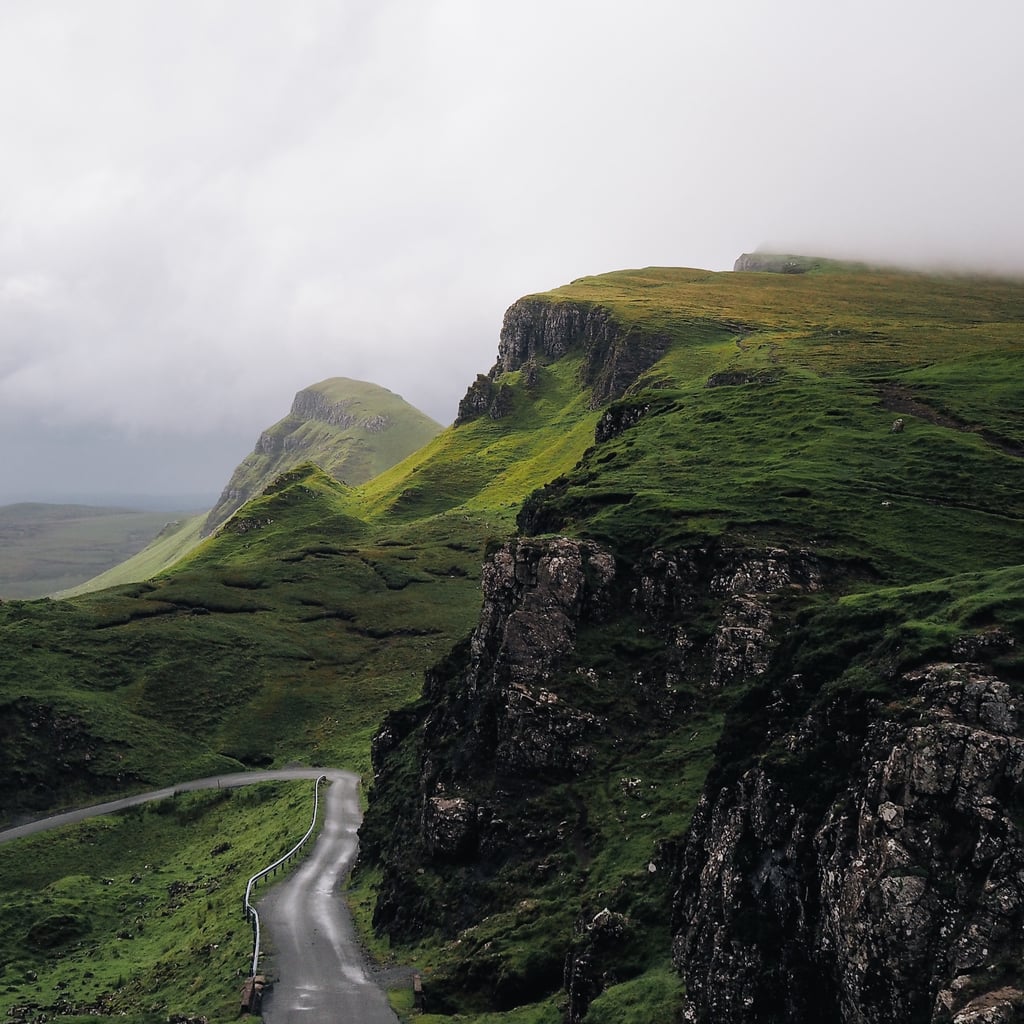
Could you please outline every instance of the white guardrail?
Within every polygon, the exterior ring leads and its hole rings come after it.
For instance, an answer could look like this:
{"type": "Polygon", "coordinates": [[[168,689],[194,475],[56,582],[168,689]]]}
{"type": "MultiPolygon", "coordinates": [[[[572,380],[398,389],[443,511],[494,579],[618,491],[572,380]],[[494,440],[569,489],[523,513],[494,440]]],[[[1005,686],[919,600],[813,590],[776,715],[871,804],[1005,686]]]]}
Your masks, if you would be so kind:
{"type": "Polygon", "coordinates": [[[252,892],[258,882],[288,862],[304,845],[313,833],[316,825],[318,809],[318,790],[321,783],[328,781],[327,776],[321,775],[314,783],[314,802],[312,820],[308,830],[295,846],[279,859],[250,878],[247,885],[243,901],[243,913],[246,919],[252,922],[254,937],[254,946],[250,974],[250,978],[258,973],[258,963],[260,952],[260,925],[258,912],[250,900],[252,892]]]}

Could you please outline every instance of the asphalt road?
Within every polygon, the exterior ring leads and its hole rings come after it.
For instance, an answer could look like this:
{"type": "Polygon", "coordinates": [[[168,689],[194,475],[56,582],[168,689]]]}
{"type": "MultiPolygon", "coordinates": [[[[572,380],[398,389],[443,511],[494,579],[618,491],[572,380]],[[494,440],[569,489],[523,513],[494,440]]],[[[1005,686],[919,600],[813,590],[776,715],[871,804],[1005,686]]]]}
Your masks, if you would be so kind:
{"type": "Polygon", "coordinates": [[[325,796],[324,824],[311,852],[291,876],[270,888],[256,905],[266,938],[261,970],[275,982],[264,996],[262,1013],[267,1024],[343,1024],[396,1024],[397,1020],[383,993],[369,975],[346,905],[340,894],[340,885],[350,868],[357,850],[357,830],[361,819],[356,776],[344,774],[339,778],[335,774],[325,796]]]}
{"type": "Polygon", "coordinates": [[[340,885],[351,866],[357,850],[357,830],[361,820],[357,775],[339,770],[298,768],[240,773],[192,781],[44,818],[0,831],[0,843],[188,791],[238,787],[266,781],[328,777],[330,784],[322,800],[325,808],[321,830],[302,866],[286,879],[270,887],[256,905],[260,916],[265,950],[260,969],[276,982],[264,996],[263,1015],[267,1024],[354,1022],[361,1024],[396,1024],[397,1019],[380,988],[371,980],[345,903],[340,894],[340,885]]]}
{"type": "Polygon", "coordinates": [[[332,780],[345,777],[357,778],[347,773],[332,769],[300,768],[237,773],[179,783],[162,789],[139,794],[46,817],[0,831],[0,844],[29,835],[156,800],[169,798],[184,792],[222,788],[235,788],[266,781],[305,779],[315,779],[323,775],[332,780]]]}

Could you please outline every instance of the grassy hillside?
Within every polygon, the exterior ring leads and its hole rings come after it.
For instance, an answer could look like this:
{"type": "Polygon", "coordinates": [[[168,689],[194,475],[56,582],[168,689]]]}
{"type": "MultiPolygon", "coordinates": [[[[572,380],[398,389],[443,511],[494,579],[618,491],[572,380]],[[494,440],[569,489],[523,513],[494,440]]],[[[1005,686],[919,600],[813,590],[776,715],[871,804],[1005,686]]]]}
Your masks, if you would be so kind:
{"type": "Polygon", "coordinates": [[[297,393],[290,414],[262,434],[253,452],[237,467],[202,530],[207,536],[248,499],[256,495],[281,474],[307,461],[318,465],[331,476],[352,486],[365,482],[423,446],[441,430],[441,426],[390,391],[374,384],[339,377],[327,379],[297,393]]]}
{"type": "Polygon", "coordinates": [[[167,523],[176,513],[145,511],[77,505],[22,503],[0,507],[0,598],[32,598],[67,590],[132,557],[173,524],[167,523]]]}
{"type": "MultiPolygon", "coordinates": [[[[806,548],[842,567],[838,589],[815,597],[805,613],[825,615],[821,644],[837,644],[844,631],[874,651],[915,630],[921,647],[989,614],[1019,625],[1017,566],[1024,562],[1024,373],[1024,286],[1020,282],[936,277],[823,263],[803,274],[725,273],[658,268],[585,278],[535,299],[610,310],[621,324],[668,340],[666,353],[609,409],[594,409],[579,374],[596,356],[576,343],[563,354],[499,377],[508,394],[499,419],[486,415],[442,432],[392,468],[355,487],[310,464],[288,469],[175,566],[154,579],[62,601],[0,604],[1,814],[11,817],[106,793],[244,765],[330,762],[369,773],[369,742],[385,713],[419,698],[424,670],[445,657],[476,623],[481,562],[487,550],[514,532],[562,533],[599,540],[627,566],[654,548],[721,542],[806,548]],[[983,580],[981,607],[971,608],[971,581],[983,580]]],[[[645,867],[652,847],[679,832],[691,812],[733,692],[704,707],[700,744],[689,750],[685,722],[661,746],[637,741],[634,760],[659,784],[639,803],[612,777],[595,773],[535,812],[565,817],[574,800],[587,800],[598,855],[588,869],[587,900],[645,879],[635,907],[645,920],[666,897],[645,867]]],[[[461,946],[524,963],[539,942],[552,964],[574,914],[556,874],[543,886],[535,874],[514,880],[530,903],[477,924],[461,946]]],[[[596,1000],[586,1021],[648,1019],[651,1005],[671,1005],[679,993],[654,930],[638,943],[635,979],[596,1000]]],[[[627,679],[646,653],[635,631],[590,637],[588,656],[627,679]]],[[[415,954],[451,977],[471,963],[441,932],[415,954]]],[[[559,1019],[554,995],[535,1010],[516,1009],[508,1021],[559,1019]]],[[[47,956],[22,951],[15,970],[49,971],[47,956]]],[[[15,984],[14,967],[0,970],[0,987],[15,984]]],[[[358,898],[372,901],[370,871],[358,898]]]]}
{"type": "Polygon", "coordinates": [[[119,585],[148,579],[171,567],[200,541],[202,527],[208,515],[204,512],[167,523],[159,533],[141,550],[101,573],[77,585],[55,593],[55,597],[66,598],[119,585]]]}
{"type": "Polygon", "coordinates": [[[1024,313],[1024,287],[1020,283],[826,268],[811,274],[721,274],[655,269],[585,279],[549,294],[549,299],[596,302],[655,331],[671,330],[681,341],[631,389],[628,405],[648,410],[637,426],[591,451],[585,469],[550,485],[544,495],[544,526],[607,539],[628,547],[686,543],[711,535],[795,543],[838,557],[857,559],[880,578],[906,579],[1021,561],[1021,532],[1024,423],[1018,375],[1024,344],[1018,325],[1024,313]],[[890,432],[897,416],[905,422],[901,433],[890,432]]]}

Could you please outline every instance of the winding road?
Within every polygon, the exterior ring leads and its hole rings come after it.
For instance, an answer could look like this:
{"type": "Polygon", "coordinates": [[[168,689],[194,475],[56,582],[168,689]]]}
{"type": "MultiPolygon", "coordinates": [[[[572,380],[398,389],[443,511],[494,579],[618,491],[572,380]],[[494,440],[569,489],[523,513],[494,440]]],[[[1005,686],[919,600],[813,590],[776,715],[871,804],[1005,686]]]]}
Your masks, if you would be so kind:
{"type": "Polygon", "coordinates": [[[266,1024],[326,1024],[330,1022],[359,1022],[363,1024],[394,1024],[397,1020],[384,995],[368,974],[347,907],[339,895],[339,885],[351,867],[357,848],[357,829],[361,818],[357,777],[346,773],[329,774],[333,781],[327,792],[323,827],[310,854],[289,878],[270,889],[256,907],[269,940],[263,970],[276,981],[264,997],[263,1013],[266,1024]]]}
{"type": "Polygon", "coordinates": [[[322,828],[306,860],[288,878],[270,887],[257,905],[267,947],[262,971],[276,981],[264,996],[263,1016],[267,1024],[324,1024],[357,1021],[361,1024],[396,1024],[397,1019],[383,993],[370,976],[344,900],[340,898],[339,886],[352,864],[357,848],[357,831],[361,818],[358,794],[359,776],[339,770],[295,768],[232,774],[181,783],[169,787],[55,815],[0,831],[0,843],[189,791],[238,787],[266,781],[327,778],[331,781],[324,800],[325,807],[322,828]]]}

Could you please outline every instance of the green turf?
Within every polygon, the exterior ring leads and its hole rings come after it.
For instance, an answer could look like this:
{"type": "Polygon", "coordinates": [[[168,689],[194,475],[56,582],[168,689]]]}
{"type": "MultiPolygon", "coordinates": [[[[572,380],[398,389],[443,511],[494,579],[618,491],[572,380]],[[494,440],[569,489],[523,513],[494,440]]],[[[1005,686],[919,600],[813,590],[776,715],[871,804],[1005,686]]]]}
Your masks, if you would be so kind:
{"type": "Polygon", "coordinates": [[[240,988],[252,959],[252,930],[239,911],[248,878],[289,850],[308,828],[312,799],[311,782],[261,784],[243,789],[190,794],[0,845],[0,887],[5,895],[0,910],[0,1015],[6,1020],[22,1008],[64,1020],[113,1015],[136,1024],[164,1023],[171,1013],[204,1014],[212,1024],[232,1021],[238,1016],[240,988]]]}
{"type": "MultiPolygon", "coordinates": [[[[0,806],[8,816],[242,765],[331,763],[369,773],[369,742],[386,712],[417,700],[426,668],[443,660],[476,623],[482,558],[513,531],[590,537],[612,548],[624,569],[652,549],[719,543],[808,549],[830,566],[830,590],[789,599],[782,620],[792,627],[791,656],[828,686],[886,691],[878,666],[943,655],[958,634],[1000,627],[1023,640],[1021,566],[1024,561],[1024,333],[1024,286],[1020,282],[922,275],[812,261],[802,274],[723,273],[655,268],[584,278],[538,299],[603,306],[628,327],[670,339],[667,351],[611,409],[636,422],[598,444],[593,433],[602,416],[581,378],[592,355],[579,347],[536,368],[535,381],[520,371],[498,376],[509,400],[503,418],[482,417],[444,431],[409,457],[357,487],[310,465],[291,467],[212,536],[154,579],[57,602],[10,601],[0,605],[0,734],[5,750],[0,806]]],[[[629,953],[614,984],[591,1005],[588,1023],[675,1013],[680,991],[667,969],[668,846],[683,835],[708,772],[741,769],[763,713],[762,694],[742,687],[709,700],[690,693],[667,720],[655,720],[629,688],[635,669],[651,663],[653,646],[627,614],[590,633],[556,683],[617,727],[586,772],[541,788],[516,811],[554,836],[561,821],[573,823],[542,863],[512,861],[490,875],[457,867],[447,876],[410,865],[437,932],[405,947],[374,939],[381,954],[417,960],[445,1009],[479,1021],[546,1022],[560,1013],[561,970],[581,919],[606,907],[630,920],[629,953]],[[479,913],[468,926],[443,902],[454,885],[479,913]],[[605,692],[580,690],[578,668],[611,680],[605,692]]],[[[368,863],[353,892],[364,923],[383,875],[368,863]]],[[[57,968],[16,936],[10,955],[41,978],[57,968]]],[[[413,787],[422,769],[415,731],[399,769],[413,787]]],[[[200,960],[182,954],[174,977],[185,991],[201,971],[200,960]]],[[[999,663],[1012,678],[1024,676],[1011,651],[999,663]]],[[[67,875],[89,874],[69,853],[67,875]]],[[[149,1012],[140,993],[129,1012],[149,1012]]]]}

